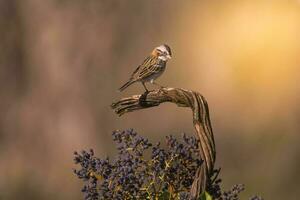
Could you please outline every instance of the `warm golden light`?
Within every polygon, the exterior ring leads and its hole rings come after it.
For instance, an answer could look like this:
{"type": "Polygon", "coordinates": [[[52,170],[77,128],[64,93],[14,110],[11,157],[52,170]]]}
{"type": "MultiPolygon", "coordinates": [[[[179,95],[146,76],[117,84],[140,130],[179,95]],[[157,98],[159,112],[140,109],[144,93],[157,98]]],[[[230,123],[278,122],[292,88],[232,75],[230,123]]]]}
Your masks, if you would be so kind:
{"type": "MultiPolygon", "coordinates": [[[[192,53],[197,52],[193,56],[193,62],[198,64],[190,70],[209,77],[205,82],[212,91],[220,91],[226,93],[234,93],[240,98],[233,102],[236,106],[245,106],[240,104],[241,99],[245,103],[245,99],[250,99],[259,113],[257,117],[267,118],[272,110],[282,102],[281,96],[293,96],[298,87],[295,80],[299,79],[300,59],[299,61],[300,49],[299,35],[300,31],[300,7],[297,2],[279,1],[270,3],[255,1],[240,1],[231,5],[213,4],[207,5],[202,13],[198,8],[191,8],[192,12],[185,18],[190,22],[189,27],[194,27],[190,30],[191,38],[192,53]],[[261,111],[262,105],[266,108],[261,111]]],[[[203,79],[201,79],[197,85],[201,84],[203,87],[203,79]]],[[[184,23],[182,26],[187,27],[184,23]]]]}

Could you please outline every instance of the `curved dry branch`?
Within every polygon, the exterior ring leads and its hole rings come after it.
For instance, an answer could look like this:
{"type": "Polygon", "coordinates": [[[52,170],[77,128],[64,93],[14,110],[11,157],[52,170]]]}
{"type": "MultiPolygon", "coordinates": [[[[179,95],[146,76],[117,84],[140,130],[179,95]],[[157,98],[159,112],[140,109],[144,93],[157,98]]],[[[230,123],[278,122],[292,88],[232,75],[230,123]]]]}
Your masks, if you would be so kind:
{"type": "Polygon", "coordinates": [[[216,154],[214,138],[211,125],[209,114],[209,110],[207,102],[204,97],[200,94],[196,92],[182,89],[178,88],[163,88],[155,90],[143,94],[131,96],[132,97],[123,98],[117,102],[112,104],[112,107],[119,116],[132,111],[153,107],[165,102],[169,102],[174,103],[181,107],[190,107],[193,112],[193,123],[196,131],[196,135],[198,138],[200,143],[199,145],[201,158],[203,159],[204,163],[197,171],[194,181],[191,188],[191,195],[192,199],[198,199],[201,193],[205,191],[207,185],[213,172],[216,154]]]}

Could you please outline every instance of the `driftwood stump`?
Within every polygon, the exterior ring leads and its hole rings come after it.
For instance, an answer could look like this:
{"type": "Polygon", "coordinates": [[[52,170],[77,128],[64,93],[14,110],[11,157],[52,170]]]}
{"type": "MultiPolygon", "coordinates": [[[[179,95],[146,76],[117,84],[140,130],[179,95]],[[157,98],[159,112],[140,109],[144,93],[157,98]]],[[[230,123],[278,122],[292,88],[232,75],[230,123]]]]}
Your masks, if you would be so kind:
{"type": "Polygon", "coordinates": [[[200,94],[196,92],[179,88],[163,88],[155,90],[139,95],[134,95],[130,97],[120,99],[118,102],[112,104],[112,107],[119,116],[132,111],[153,107],[165,102],[169,102],[174,103],[181,107],[190,107],[193,112],[193,123],[196,131],[196,135],[199,140],[200,155],[204,162],[197,171],[191,189],[190,193],[192,199],[198,199],[201,193],[205,191],[207,184],[209,184],[210,178],[213,173],[214,166],[216,154],[214,138],[211,125],[209,114],[209,110],[207,102],[204,97],[200,94]]]}

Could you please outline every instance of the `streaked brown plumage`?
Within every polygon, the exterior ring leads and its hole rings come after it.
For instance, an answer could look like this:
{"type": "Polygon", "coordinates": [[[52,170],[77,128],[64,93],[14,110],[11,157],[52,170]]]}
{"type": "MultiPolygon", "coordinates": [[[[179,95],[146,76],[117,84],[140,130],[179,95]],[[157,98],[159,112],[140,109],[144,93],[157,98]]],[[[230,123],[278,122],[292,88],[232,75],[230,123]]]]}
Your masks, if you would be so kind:
{"type": "Polygon", "coordinates": [[[141,82],[143,85],[146,91],[148,91],[145,85],[145,82],[149,82],[154,83],[155,78],[156,79],[165,71],[167,60],[171,59],[171,50],[169,46],[165,44],[155,48],[152,52],[151,55],[146,58],[141,65],[139,65],[135,71],[132,74],[130,78],[118,91],[122,91],[132,84],[136,82],[141,82]]]}

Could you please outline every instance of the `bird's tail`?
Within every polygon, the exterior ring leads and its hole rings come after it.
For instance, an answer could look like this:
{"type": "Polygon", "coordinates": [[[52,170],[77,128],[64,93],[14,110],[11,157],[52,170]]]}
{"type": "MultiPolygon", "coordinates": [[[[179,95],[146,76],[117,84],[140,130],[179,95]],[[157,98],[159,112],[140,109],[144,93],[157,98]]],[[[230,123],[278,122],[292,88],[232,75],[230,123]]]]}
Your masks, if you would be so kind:
{"type": "Polygon", "coordinates": [[[122,87],[119,88],[120,93],[121,92],[127,88],[128,87],[136,81],[130,80],[129,81],[125,83],[122,87]]]}

